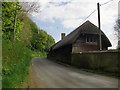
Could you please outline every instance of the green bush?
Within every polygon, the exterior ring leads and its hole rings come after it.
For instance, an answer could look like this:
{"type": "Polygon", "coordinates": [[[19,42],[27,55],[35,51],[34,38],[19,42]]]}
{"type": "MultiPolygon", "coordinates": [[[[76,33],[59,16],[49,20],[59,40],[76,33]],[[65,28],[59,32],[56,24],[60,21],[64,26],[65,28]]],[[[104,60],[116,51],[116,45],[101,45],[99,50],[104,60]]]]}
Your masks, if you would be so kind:
{"type": "Polygon", "coordinates": [[[46,58],[47,56],[47,52],[43,51],[44,52],[40,51],[32,51],[32,57],[34,58],[35,57],[46,58]]]}
{"type": "Polygon", "coordinates": [[[3,72],[2,75],[3,75],[2,84],[3,88],[14,88],[22,83],[26,77],[26,76],[28,73],[28,69],[31,62],[31,50],[24,46],[22,43],[18,42],[12,43],[8,40],[3,40],[2,47],[3,45],[2,50],[2,66],[3,64],[2,71],[3,72]]]}

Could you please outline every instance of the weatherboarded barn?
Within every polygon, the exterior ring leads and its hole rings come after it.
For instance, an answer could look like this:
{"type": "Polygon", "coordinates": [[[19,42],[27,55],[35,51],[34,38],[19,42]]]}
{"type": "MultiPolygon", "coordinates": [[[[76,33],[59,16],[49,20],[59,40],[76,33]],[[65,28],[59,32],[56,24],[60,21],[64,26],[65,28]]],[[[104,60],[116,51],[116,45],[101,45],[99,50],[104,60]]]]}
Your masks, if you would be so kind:
{"type": "MultiPolygon", "coordinates": [[[[98,51],[99,49],[99,32],[101,31],[102,46],[102,50],[107,50],[109,46],[110,48],[111,44],[109,40],[103,32],[96,26],[89,21],[87,21],[84,23],[69,34],[63,38],[62,36],[62,40],[61,40],[55,44],[51,47],[48,55],[48,58],[50,58],[54,60],[66,63],[71,64],[71,59],[72,53],[80,53],[90,51],[98,51]]],[[[61,35],[64,36],[64,34],[61,35]]]]}

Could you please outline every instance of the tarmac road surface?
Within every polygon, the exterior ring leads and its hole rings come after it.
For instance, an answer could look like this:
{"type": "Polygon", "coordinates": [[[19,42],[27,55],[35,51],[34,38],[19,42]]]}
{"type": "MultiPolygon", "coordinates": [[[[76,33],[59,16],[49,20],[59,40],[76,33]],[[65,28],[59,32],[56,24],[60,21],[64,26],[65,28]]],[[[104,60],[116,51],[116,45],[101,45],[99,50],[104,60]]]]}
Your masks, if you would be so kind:
{"type": "Polygon", "coordinates": [[[70,67],[72,66],[67,66],[56,63],[46,59],[34,58],[32,61],[32,63],[30,71],[29,84],[29,88],[118,88],[118,79],[113,78],[99,75],[91,73],[86,72],[76,68],[70,67]]]}

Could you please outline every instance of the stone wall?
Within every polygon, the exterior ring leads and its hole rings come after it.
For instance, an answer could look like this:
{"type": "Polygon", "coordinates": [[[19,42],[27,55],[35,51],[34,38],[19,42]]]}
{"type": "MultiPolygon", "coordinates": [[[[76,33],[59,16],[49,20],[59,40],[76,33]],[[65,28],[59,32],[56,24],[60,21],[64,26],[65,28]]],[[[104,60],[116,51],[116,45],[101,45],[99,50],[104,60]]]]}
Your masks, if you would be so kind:
{"type": "Polygon", "coordinates": [[[83,52],[79,53],[73,53],[72,55],[71,64],[75,66],[80,68],[91,69],[97,69],[105,71],[114,72],[119,72],[120,68],[119,69],[120,65],[120,51],[100,51],[102,52],[98,51],[93,51],[95,52],[87,52],[81,53],[83,52]]]}

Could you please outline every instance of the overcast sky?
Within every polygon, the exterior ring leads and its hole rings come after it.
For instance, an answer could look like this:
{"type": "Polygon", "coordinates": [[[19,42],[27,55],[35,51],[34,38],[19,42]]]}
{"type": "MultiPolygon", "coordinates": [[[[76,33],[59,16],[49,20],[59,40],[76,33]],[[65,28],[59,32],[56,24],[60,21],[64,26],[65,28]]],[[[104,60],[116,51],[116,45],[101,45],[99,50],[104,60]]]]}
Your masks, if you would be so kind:
{"type": "MultiPolygon", "coordinates": [[[[84,23],[83,20],[92,12],[97,8],[97,2],[101,3],[99,4],[104,4],[100,7],[101,15],[101,28],[103,32],[107,35],[109,39],[112,44],[112,48],[116,48],[117,44],[117,39],[115,35],[114,29],[115,21],[117,20],[118,14],[118,1],[120,0],[43,0],[36,0],[41,7],[40,6],[40,11],[37,15],[35,14],[31,17],[34,22],[38,25],[38,27],[44,30],[54,37],[56,42],[60,40],[61,39],[60,34],[64,32],[64,33],[68,34],[83,23],[84,23]],[[110,1],[109,3],[105,4],[104,3],[110,1]]],[[[91,21],[91,22],[97,26],[98,26],[97,15],[97,10],[96,11],[96,12],[91,15],[87,20],[91,21]]],[[[33,1],[35,0],[31,0],[33,1]]]]}

